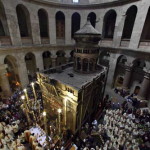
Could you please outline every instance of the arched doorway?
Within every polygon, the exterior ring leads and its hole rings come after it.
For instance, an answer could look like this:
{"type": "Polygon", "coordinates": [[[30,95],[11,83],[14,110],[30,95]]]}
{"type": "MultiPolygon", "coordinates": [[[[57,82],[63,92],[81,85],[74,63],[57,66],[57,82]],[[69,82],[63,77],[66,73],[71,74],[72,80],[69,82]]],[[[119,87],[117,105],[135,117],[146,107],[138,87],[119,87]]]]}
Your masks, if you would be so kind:
{"type": "Polygon", "coordinates": [[[28,74],[29,80],[30,81],[31,81],[35,78],[37,69],[36,64],[35,55],[32,53],[30,52],[26,54],[25,57],[26,66],[28,74]]]}
{"type": "Polygon", "coordinates": [[[42,57],[43,55],[43,61],[44,69],[47,69],[52,67],[52,64],[51,53],[48,51],[45,52],[44,51],[42,57]]]}
{"type": "Polygon", "coordinates": [[[90,12],[92,13],[89,13],[88,18],[90,18],[90,21],[93,27],[95,28],[96,22],[96,14],[94,12],[90,12]]]}
{"type": "Polygon", "coordinates": [[[60,50],[61,51],[57,51],[56,56],[57,54],[56,62],[57,67],[58,66],[66,63],[65,52],[60,50]]]}
{"type": "Polygon", "coordinates": [[[72,16],[72,31],[71,34],[73,39],[73,37],[75,32],[79,30],[80,28],[80,24],[81,18],[79,14],[80,13],[75,12],[72,16]]]}
{"type": "Polygon", "coordinates": [[[20,81],[18,73],[18,67],[16,58],[12,56],[8,55],[9,56],[6,56],[4,60],[4,64],[7,64],[7,74],[6,75],[8,78],[12,93],[13,92],[17,89],[17,88],[21,86],[20,83],[20,81]]]}
{"type": "Polygon", "coordinates": [[[137,12],[137,7],[136,6],[132,6],[127,10],[126,15],[126,16],[123,32],[122,39],[130,39],[131,37],[132,32],[134,25],[135,20],[137,12]]]}
{"type": "Polygon", "coordinates": [[[57,12],[55,17],[56,19],[56,38],[59,39],[65,39],[65,14],[64,16],[63,12],[59,11],[60,12],[57,12]]]}
{"type": "Polygon", "coordinates": [[[105,14],[104,19],[103,23],[104,21],[103,26],[103,36],[104,38],[108,38],[112,39],[114,35],[115,26],[117,14],[116,14],[115,10],[110,10],[105,14]]]}

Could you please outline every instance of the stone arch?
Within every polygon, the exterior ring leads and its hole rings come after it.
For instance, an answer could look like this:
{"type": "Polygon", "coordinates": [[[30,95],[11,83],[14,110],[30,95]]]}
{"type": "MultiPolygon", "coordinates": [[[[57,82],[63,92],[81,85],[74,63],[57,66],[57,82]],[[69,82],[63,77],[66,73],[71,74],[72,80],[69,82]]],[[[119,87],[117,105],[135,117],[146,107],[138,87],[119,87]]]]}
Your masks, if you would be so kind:
{"type": "Polygon", "coordinates": [[[25,57],[26,66],[28,74],[29,80],[29,81],[33,81],[31,80],[35,77],[37,69],[36,64],[36,59],[34,54],[30,52],[26,54],[25,57]]]}
{"type": "Polygon", "coordinates": [[[52,67],[52,63],[51,54],[49,51],[45,51],[45,53],[44,51],[42,55],[43,57],[43,61],[44,69],[47,69],[52,67]]]}
{"type": "Polygon", "coordinates": [[[43,37],[49,37],[48,22],[48,12],[47,14],[46,10],[42,9],[39,9],[38,12],[39,23],[40,29],[40,36],[43,37]]]}
{"type": "Polygon", "coordinates": [[[16,9],[18,22],[21,38],[22,37],[31,37],[31,26],[30,15],[28,10],[24,5],[21,4],[17,5],[16,9]]]}
{"type": "Polygon", "coordinates": [[[9,36],[10,35],[9,32],[7,21],[4,7],[2,2],[0,0],[0,36],[9,36]]]}
{"type": "Polygon", "coordinates": [[[124,55],[120,55],[117,59],[115,70],[113,82],[113,86],[116,87],[122,87],[124,79],[125,73],[125,65],[127,61],[127,57],[124,55]]]}
{"type": "Polygon", "coordinates": [[[148,11],[144,25],[141,37],[141,41],[150,40],[150,34],[149,30],[150,26],[150,6],[148,10],[148,11]]]}
{"type": "Polygon", "coordinates": [[[71,34],[73,39],[73,37],[75,32],[79,30],[80,28],[80,26],[81,18],[79,13],[75,12],[74,14],[73,12],[72,19],[72,29],[71,34]]]}
{"type": "Polygon", "coordinates": [[[20,85],[20,81],[18,72],[18,68],[17,61],[15,57],[10,55],[7,55],[4,60],[4,64],[7,64],[7,74],[6,74],[8,78],[8,79],[12,92],[16,90],[16,87],[17,89],[20,85]]]}
{"type": "Polygon", "coordinates": [[[88,18],[90,18],[90,21],[93,27],[95,28],[96,22],[96,14],[93,12],[92,12],[88,14],[88,18]]]}
{"type": "Polygon", "coordinates": [[[56,52],[57,57],[56,60],[56,65],[58,66],[66,63],[65,53],[66,54],[64,51],[60,50],[56,52]]]}
{"type": "Polygon", "coordinates": [[[117,14],[116,11],[111,9],[112,10],[110,10],[105,14],[103,22],[103,37],[106,38],[111,38],[112,39],[114,35],[114,33],[116,21],[117,14]]]}
{"type": "Polygon", "coordinates": [[[128,9],[126,13],[126,17],[124,26],[122,38],[125,39],[130,39],[132,34],[133,29],[136,17],[137,11],[137,6],[134,5],[129,8],[128,9]]]}
{"type": "Polygon", "coordinates": [[[55,16],[56,22],[56,38],[59,39],[64,39],[65,37],[65,16],[63,12],[59,11],[58,11],[55,16]]]}

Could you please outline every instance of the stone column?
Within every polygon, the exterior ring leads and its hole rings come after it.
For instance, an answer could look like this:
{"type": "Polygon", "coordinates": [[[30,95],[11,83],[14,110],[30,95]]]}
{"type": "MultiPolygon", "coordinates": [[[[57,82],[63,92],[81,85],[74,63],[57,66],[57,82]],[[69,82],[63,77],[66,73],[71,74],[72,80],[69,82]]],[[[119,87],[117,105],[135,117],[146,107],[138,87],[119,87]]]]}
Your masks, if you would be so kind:
{"type": "Polygon", "coordinates": [[[134,25],[132,33],[130,42],[129,47],[130,48],[134,49],[138,48],[142,32],[146,18],[148,12],[149,6],[150,5],[142,5],[138,7],[138,12],[139,12],[141,13],[137,13],[137,14],[134,25]],[[140,24],[139,22],[140,19],[140,24]]]}
{"type": "Polygon", "coordinates": [[[22,58],[18,60],[18,71],[19,77],[21,84],[22,88],[25,88],[29,83],[28,74],[25,61],[24,58],[22,58]]]}
{"type": "Polygon", "coordinates": [[[52,58],[52,67],[55,67],[56,65],[56,57],[52,57],[51,60],[52,58]]]}
{"type": "Polygon", "coordinates": [[[115,29],[114,34],[113,43],[113,47],[119,47],[120,45],[121,40],[124,26],[126,16],[124,13],[124,15],[117,17],[115,29]]]}
{"type": "Polygon", "coordinates": [[[150,87],[150,73],[146,73],[143,80],[140,91],[138,95],[138,98],[142,100],[146,100],[148,93],[148,91],[150,87]]]}
{"type": "Polygon", "coordinates": [[[70,45],[72,43],[71,40],[72,42],[71,37],[71,15],[69,14],[65,14],[65,43],[66,45],[70,45]]]}
{"type": "Polygon", "coordinates": [[[129,86],[131,78],[132,72],[132,68],[130,66],[126,66],[125,71],[125,75],[123,83],[123,88],[125,89],[129,89],[129,86]]]}
{"type": "Polygon", "coordinates": [[[87,13],[83,11],[81,15],[81,19],[80,28],[82,28],[85,24],[87,21],[87,13]]]}
{"type": "Polygon", "coordinates": [[[39,21],[38,17],[37,12],[32,11],[32,13],[30,13],[31,28],[31,32],[33,43],[34,45],[38,45],[41,44],[40,29],[39,25],[39,21]]]}
{"type": "Polygon", "coordinates": [[[106,91],[108,88],[108,91],[113,88],[113,83],[115,71],[117,61],[117,57],[116,54],[112,54],[111,52],[110,56],[110,60],[108,66],[108,71],[107,80],[106,87],[107,85],[106,91]],[[109,65],[110,64],[112,65],[109,65]]]}
{"type": "Polygon", "coordinates": [[[38,52],[35,53],[36,64],[36,68],[40,69],[39,70],[39,71],[44,70],[43,59],[42,54],[38,52]]]}
{"type": "Polygon", "coordinates": [[[0,82],[3,94],[9,96],[11,95],[11,91],[10,86],[8,79],[7,75],[6,77],[7,70],[6,72],[7,65],[6,64],[2,64],[1,66],[0,64],[0,82]]]}
{"type": "Polygon", "coordinates": [[[5,12],[7,20],[8,27],[9,31],[12,44],[12,45],[17,46],[21,45],[22,44],[20,34],[18,22],[17,18],[16,9],[15,2],[14,4],[12,3],[10,7],[10,2],[8,1],[3,1],[4,7],[8,9],[5,9],[5,12]]]}
{"type": "Polygon", "coordinates": [[[70,57],[66,57],[66,64],[69,63],[70,57]]]}
{"type": "Polygon", "coordinates": [[[50,40],[50,44],[55,45],[56,45],[56,25],[55,14],[51,13],[55,11],[51,11],[50,13],[49,11],[49,21],[48,19],[49,23],[49,34],[50,40]]]}
{"type": "Polygon", "coordinates": [[[77,112],[77,104],[75,102],[73,105],[73,132],[75,132],[76,126],[76,118],[77,114],[76,116],[77,112]]]}

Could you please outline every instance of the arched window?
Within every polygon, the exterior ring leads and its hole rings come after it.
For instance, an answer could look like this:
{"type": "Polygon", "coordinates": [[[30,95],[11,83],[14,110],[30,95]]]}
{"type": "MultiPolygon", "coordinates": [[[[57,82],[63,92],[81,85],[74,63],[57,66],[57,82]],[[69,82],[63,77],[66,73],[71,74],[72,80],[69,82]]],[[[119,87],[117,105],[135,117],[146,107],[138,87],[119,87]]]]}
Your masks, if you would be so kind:
{"type": "Polygon", "coordinates": [[[65,17],[63,13],[59,11],[59,12],[56,13],[56,37],[59,39],[65,38],[65,17]]]}
{"type": "Polygon", "coordinates": [[[90,12],[92,13],[89,13],[88,18],[90,18],[90,21],[93,27],[95,28],[96,20],[96,14],[94,12],[90,12]]]}
{"type": "Polygon", "coordinates": [[[48,16],[45,10],[41,9],[38,11],[39,24],[40,28],[40,36],[43,37],[48,37],[48,16]]]}
{"type": "Polygon", "coordinates": [[[131,36],[134,24],[137,12],[137,7],[136,6],[132,6],[127,10],[126,15],[126,17],[124,26],[122,38],[129,39],[131,38],[131,36]]]}
{"type": "Polygon", "coordinates": [[[72,34],[71,34],[73,38],[75,32],[79,30],[80,29],[80,25],[81,17],[80,16],[77,12],[73,14],[72,17],[72,34]]]}
{"type": "Polygon", "coordinates": [[[0,19],[0,36],[5,36],[5,33],[2,22],[1,21],[0,19]]]}
{"type": "Polygon", "coordinates": [[[113,10],[108,11],[106,14],[105,13],[103,28],[103,37],[106,38],[113,38],[115,28],[116,18],[117,15],[115,11],[113,10]]]}
{"type": "Polygon", "coordinates": [[[150,8],[149,8],[146,19],[142,33],[141,40],[150,40],[150,34],[149,30],[150,26],[150,8]]]}
{"type": "Polygon", "coordinates": [[[31,34],[31,26],[29,13],[27,9],[28,8],[24,8],[26,7],[22,5],[18,5],[16,8],[17,15],[18,21],[20,32],[21,37],[29,37],[31,34]]]}
{"type": "Polygon", "coordinates": [[[0,36],[9,36],[9,32],[8,27],[6,16],[4,7],[1,1],[0,2],[0,36]]]}

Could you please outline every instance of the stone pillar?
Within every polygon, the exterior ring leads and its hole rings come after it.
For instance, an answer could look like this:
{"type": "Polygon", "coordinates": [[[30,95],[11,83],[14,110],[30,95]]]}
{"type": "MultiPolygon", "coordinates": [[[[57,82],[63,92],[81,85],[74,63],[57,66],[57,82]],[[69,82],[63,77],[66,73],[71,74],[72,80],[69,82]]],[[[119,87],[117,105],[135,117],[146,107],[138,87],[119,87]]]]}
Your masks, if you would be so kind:
{"type": "Polygon", "coordinates": [[[138,12],[139,12],[141,13],[137,13],[137,14],[134,25],[132,33],[130,42],[129,47],[130,48],[134,49],[138,48],[142,32],[146,18],[148,12],[149,6],[150,5],[142,5],[138,7],[138,12]],[[140,24],[139,22],[140,19],[140,24]]]}
{"type": "Polygon", "coordinates": [[[87,13],[83,11],[81,15],[82,20],[81,18],[80,28],[82,28],[85,24],[87,21],[87,13]]]}
{"type": "Polygon", "coordinates": [[[77,106],[78,106],[75,102],[73,105],[73,132],[77,131],[75,130],[76,128],[76,122],[77,110],[77,106]]]}
{"type": "Polygon", "coordinates": [[[56,24],[55,15],[51,12],[53,12],[52,10],[49,14],[49,34],[50,40],[50,44],[55,45],[56,45],[56,24]]]}
{"type": "Polygon", "coordinates": [[[30,13],[31,28],[31,32],[33,43],[34,45],[38,45],[41,44],[40,29],[39,25],[39,21],[38,17],[37,12],[32,11],[32,13],[30,13]]]}
{"type": "Polygon", "coordinates": [[[0,82],[3,94],[9,96],[11,95],[11,91],[10,86],[8,79],[7,75],[6,77],[7,70],[6,72],[7,65],[6,64],[2,64],[1,66],[0,64],[0,82]]]}
{"type": "Polygon", "coordinates": [[[66,57],[66,64],[69,63],[70,59],[70,57],[66,57]]]}
{"type": "Polygon", "coordinates": [[[113,43],[113,47],[119,47],[121,42],[122,35],[125,21],[126,15],[125,14],[121,16],[117,16],[116,24],[114,34],[114,39],[113,37],[114,42],[113,43]]]}
{"type": "Polygon", "coordinates": [[[22,88],[25,88],[29,83],[28,74],[25,61],[24,58],[22,58],[18,60],[18,71],[19,77],[21,84],[22,88]]]}
{"type": "Polygon", "coordinates": [[[16,7],[15,4],[12,3],[10,7],[10,1],[3,1],[4,7],[8,9],[5,9],[5,12],[7,20],[8,27],[9,31],[12,44],[12,45],[17,46],[21,45],[22,44],[20,34],[18,22],[17,17],[16,11],[16,7]]]}
{"type": "Polygon", "coordinates": [[[123,88],[125,89],[129,89],[129,86],[131,78],[132,72],[132,68],[130,66],[126,66],[125,73],[125,75],[123,83],[123,88]]]}
{"type": "Polygon", "coordinates": [[[146,73],[143,80],[140,91],[138,95],[138,98],[142,100],[146,100],[148,93],[148,91],[150,87],[150,73],[146,73]]]}
{"type": "Polygon", "coordinates": [[[51,58],[52,60],[52,67],[55,67],[56,65],[56,57],[51,58]]]}
{"type": "Polygon", "coordinates": [[[35,53],[35,57],[36,61],[35,59],[36,63],[36,68],[40,70],[38,71],[44,70],[43,59],[42,54],[38,52],[35,53]]]}
{"type": "Polygon", "coordinates": [[[66,14],[65,19],[65,43],[66,45],[70,45],[72,43],[71,40],[72,42],[71,37],[71,15],[70,14],[66,14]]]}
{"type": "Polygon", "coordinates": [[[106,91],[108,88],[108,92],[111,88],[112,90],[113,84],[113,83],[115,71],[117,60],[117,56],[116,55],[111,53],[110,56],[110,60],[108,66],[108,71],[107,80],[106,87],[107,85],[106,91]],[[110,64],[112,65],[109,65],[110,64]]]}

